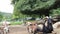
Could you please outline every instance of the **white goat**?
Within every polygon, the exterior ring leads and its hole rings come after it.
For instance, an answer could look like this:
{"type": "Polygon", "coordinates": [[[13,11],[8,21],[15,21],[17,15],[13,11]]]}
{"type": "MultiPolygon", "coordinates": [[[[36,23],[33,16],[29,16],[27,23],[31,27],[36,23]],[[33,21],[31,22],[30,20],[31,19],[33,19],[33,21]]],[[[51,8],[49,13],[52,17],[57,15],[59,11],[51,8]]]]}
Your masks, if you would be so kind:
{"type": "Polygon", "coordinates": [[[57,23],[53,24],[53,28],[55,29],[60,27],[60,22],[55,22],[57,23]]]}

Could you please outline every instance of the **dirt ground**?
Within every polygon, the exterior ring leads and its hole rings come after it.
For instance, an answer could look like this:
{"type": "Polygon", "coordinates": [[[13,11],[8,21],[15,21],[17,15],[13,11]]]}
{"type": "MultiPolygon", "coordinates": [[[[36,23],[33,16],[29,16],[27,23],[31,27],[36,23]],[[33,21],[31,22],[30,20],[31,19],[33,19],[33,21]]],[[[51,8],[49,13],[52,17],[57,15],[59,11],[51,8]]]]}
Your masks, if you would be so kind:
{"type": "Polygon", "coordinates": [[[10,32],[7,34],[28,34],[27,30],[25,26],[13,26],[15,27],[11,27],[9,28],[10,32]]]}
{"type": "MultiPolygon", "coordinates": [[[[16,26],[10,26],[9,30],[10,30],[8,34],[28,34],[26,27],[27,26],[22,26],[18,25],[16,26]]],[[[56,29],[53,30],[58,34],[60,34],[60,28],[56,29]]]]}

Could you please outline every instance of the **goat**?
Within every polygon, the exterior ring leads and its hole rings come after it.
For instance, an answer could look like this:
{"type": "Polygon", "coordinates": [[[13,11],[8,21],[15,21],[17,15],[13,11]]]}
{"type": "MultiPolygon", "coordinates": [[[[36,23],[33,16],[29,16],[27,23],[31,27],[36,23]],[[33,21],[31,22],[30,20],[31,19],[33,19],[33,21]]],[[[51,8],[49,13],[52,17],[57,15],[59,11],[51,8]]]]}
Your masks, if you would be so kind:
{"type": "Polygon", "coordinates": [[[55,22],[57,23],[53,24],[53,28],[55,29],[60,27],[60,22],[55,22]]]}

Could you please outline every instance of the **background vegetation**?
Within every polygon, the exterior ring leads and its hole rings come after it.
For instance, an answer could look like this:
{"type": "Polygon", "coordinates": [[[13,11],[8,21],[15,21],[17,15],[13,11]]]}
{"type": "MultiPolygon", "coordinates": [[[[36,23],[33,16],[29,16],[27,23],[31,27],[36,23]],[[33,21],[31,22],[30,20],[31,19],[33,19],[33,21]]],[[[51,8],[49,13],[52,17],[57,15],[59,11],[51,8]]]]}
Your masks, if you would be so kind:
{"type": "Polygon", "coordinates": [[[29,16],[33,17],[37,17],[46,16],[58,14],[60,13],[60,9],[59,11],[60,7],[60,2],[59,4],[60,0],[12,0],[12,4],[14,7],[14,15],[16,19],[17,17],[20,18],[22,17],[22,15],[26,17],[26,16],[30,15],[29,16]],[[56,14],[56,12],[57,12],[57,13],[56,14]]]}
{"type": "MultiPolygon", "coordinates": [[[[12,0],[11,4],[15,7],[14,8],[13,14],[8,13],[4,13],[0,12],[0,21],[6,19],[11,21],[21,21],[21,20],[25,21],[26,19],[26,18],[30,17],[35,18],[40,18],[45,16],[49,16],[60,15],[60,0],[12,0]]],[[[14,22],[14,23],[15,23],[16,22],[14,22]]]]}

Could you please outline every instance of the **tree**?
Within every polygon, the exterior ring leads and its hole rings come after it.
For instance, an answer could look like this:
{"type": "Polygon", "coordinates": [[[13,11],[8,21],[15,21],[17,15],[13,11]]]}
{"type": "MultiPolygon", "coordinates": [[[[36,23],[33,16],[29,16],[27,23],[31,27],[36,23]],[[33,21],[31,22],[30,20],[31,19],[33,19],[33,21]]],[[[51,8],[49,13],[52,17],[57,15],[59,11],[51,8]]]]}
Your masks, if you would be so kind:
{"type": "Polygon", "coordinates": [[[0,22],[3,18],[3,16],[1,12],[0,13],[0,22]]]}
{"type": "Polygon", "coordinates": [[[56,15],[60,15],[60,8],[56,8],[58,9],[53,9],[49,11],[53,12],[51,14],[52,16],[56,15]]]}
{"type": "Polygon", "coordinates": [[[58,0],[17,0],[19,1],[15,0],[13,1],[15,2],[11,2],[14,4],[14,15],[16,16],[20,16],[20,14],[24,15],[28,15],[36,17],[38,14],[39,17],[43,15],[47,15],[47,16],[52,12],[49,10],[56,9],[59,7],[60,7],[60,3],[59,4],[60,1],[58,0]],[[58,4],[59,6],[57,6],[58,4]]]}

